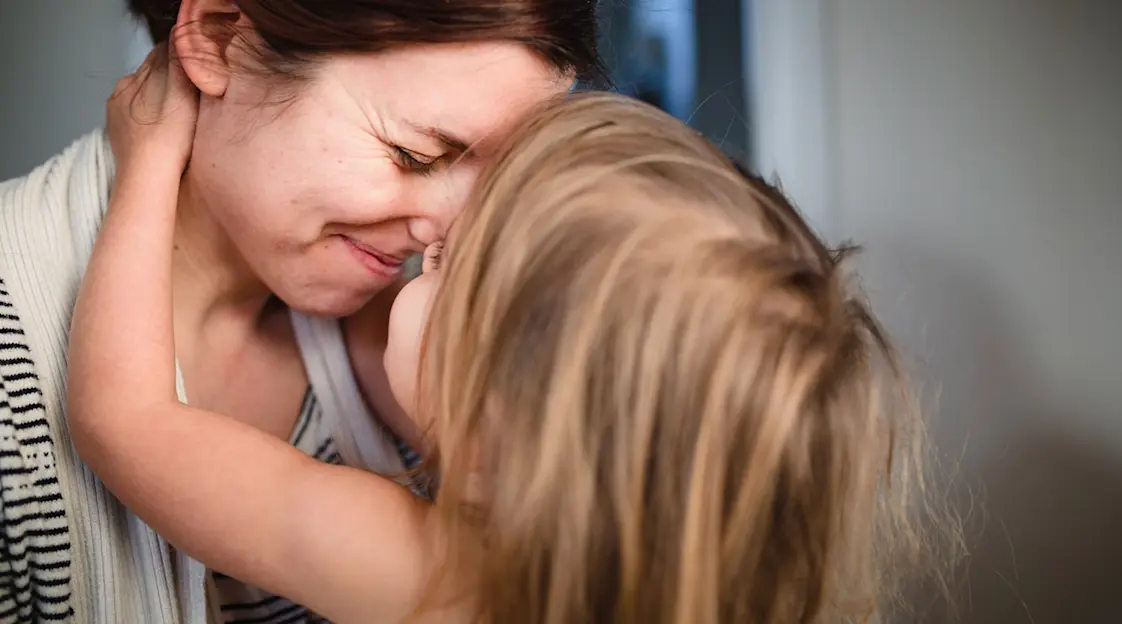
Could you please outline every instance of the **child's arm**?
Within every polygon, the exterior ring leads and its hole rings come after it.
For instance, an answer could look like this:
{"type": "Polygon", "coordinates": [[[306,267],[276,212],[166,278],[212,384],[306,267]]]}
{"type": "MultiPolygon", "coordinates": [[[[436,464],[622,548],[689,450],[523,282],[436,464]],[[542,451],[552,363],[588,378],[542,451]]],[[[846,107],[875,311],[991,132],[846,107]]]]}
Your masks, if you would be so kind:
{"type": "Polygon", "coordinates": [[[74,441],[83,458],[114,494],[173,545],[215,569],[298,602],[336,621],[395,621],[407,614],[425,579],[425,509],[399,486],[362,471],[318,463],[290,446],[236,420],[180,404],[176,399],[171,290],[172,241],[179,180],[189,152],[197,101],[181,69],[149,68],[146,81],[123,80],[109,106],[109,130],[119,170],[110,206],[87,271],[73,317],[69,360],[68,415],[74,441]],[[140,89],[138,116],[159,116],[159,123],[134,123],[128,103],[140,89]]]}

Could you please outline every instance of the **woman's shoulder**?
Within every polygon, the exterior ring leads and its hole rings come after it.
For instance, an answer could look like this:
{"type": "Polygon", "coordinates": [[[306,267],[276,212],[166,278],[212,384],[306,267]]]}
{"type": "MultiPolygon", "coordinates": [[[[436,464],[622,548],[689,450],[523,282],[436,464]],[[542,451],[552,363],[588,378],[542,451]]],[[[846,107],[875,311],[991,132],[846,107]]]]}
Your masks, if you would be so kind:
{"type": "Polygon", "coordinates": [[[105,212],[113,177],[114,164],[111,149],[102,129],[87,134],[25,176],[0,183],[0,249],[4,250],[0,265],[8,277],[44,288],[57,286],[68,294],[72,289],[72,282],[85,266],[105,212]]]}
{"type": "Polygon", "coordinates": [[[104,129],[97,129],[78,138],[60,152],[22,176],[0,182],[0,212],[9,213],[48,201],[68,203],[85,199],[103,209],[113,177],[114,163],[110,146],[104,129]]]}
{"type": "MultiPolygon", "coordinates": [[[[0,183],[0,272],[6,299],[2,306],[10,322],[19,322],[18,332],[31,347],[42,350],[63,349],[69,326],[69,313],[107,203],[113,165],[110,151],[103,132],[97,130],[77,140],[65,150],[23,177],[0,183]]],[[[38,357],[50,357],[55,354],[40,353],[38,357]]],[[[9,328],[8,335],[17,330],[9,328]]]]}

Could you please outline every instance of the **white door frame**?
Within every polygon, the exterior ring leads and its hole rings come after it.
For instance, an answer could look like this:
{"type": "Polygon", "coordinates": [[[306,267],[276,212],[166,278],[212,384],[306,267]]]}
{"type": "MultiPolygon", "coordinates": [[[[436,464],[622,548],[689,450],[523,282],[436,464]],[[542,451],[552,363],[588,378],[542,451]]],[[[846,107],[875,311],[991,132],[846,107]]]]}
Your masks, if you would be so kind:
{"type": "Polygon", "coordinates": [[[837,233],[834,179],[834,148],[830,120],[830,103],[833,61],[830,47],[828,13],[824,5],[832,0],[744,0],[744,65],[749,73],[745,82],[750,114],[750,138],[754,167],[769,180],[778,177],[784,190],[821,234],[831,238],[837,233]]]}

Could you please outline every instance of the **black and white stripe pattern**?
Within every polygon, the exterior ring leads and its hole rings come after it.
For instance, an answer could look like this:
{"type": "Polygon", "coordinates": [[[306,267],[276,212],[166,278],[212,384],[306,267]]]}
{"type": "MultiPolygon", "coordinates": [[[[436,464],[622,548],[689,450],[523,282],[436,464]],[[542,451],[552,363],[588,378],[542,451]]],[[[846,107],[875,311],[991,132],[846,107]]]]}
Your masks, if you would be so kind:
{"type": "MultiPolygon", "coordinates": [[[[54,446],[33,359],[17,310],[0,278],[0,624],[70,620],[75,615],[71,603],[71,546],[67,515],[56,470],[54,446]]],[[[290,601],[254,589],[235,580],[215,574],[215,580],[223,601],[222,611],[227,624],[316,624],[325,621],[290,601]]],[[[315,393],[308,388],[291,441],[293,445],[322,462],[341,463],[341,457],[330,435],[315,393]]],[[[416,469],[422,458],[399,439],[395,442],[408,470],[416,469]]],[[[413,488],[421,496],[424,490],[413,488]]]]}
{"type": "MultiPolygon", "coordinates": [[[[226,624],[318,624],[326,621],[293,602],[252,587],[227,576],[215,573],[214,578],[222,603],[221,610],[226,624]]],[[[320,461],[333,464],[341,464],[343,459],[330,436],[328,424],[324,420],[323,409],[311,387],[306,391],[290,441],[293,446],[320,461]]],[[[396,446],[408,471],[420,465],[421,456],[395,436],[396,446]]]]}
{"type": "MultiPolygon", "coordinates": [[[[231,602],[221,605],[225,624],[313,624],[326,623],[326,621],[312,614],[305,608],[280,597],[259,592],[262,597],[248,602],[231,602]]],[[[216,582],[219,586],[237,584],[237,580],[214,572],[216,582]]]]}
{"type": "Polygon", "coordinates": [[[70,539],[66,513],[56,471],[54,446],[31,353],[19,317],[4,282],[0,278],[0,505],[0,624],[34,621],[62,621],[72,617],[70,578],[70,539]]]}
{"type": "MultiPolygon", "coordinates": [[[[309,624],[320,621],[305,608],[288,600],[268,593],[222,574],[214,573],[214,579],[221,602],[221,609],[225,624],[309,624]]],[[[290,440],[293,446],[321,461],[341,464],[341,459],[327,435],[323,422],[322,409],[310,386],[304,396],[299,415],[290,440]]]]}

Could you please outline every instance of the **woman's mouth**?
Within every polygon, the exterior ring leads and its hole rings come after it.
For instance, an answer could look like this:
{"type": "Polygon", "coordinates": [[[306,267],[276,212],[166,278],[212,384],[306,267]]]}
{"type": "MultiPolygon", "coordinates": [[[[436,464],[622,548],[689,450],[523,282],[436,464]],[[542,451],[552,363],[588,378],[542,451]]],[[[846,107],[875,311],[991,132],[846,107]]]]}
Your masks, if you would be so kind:
{"type": "Polygon", "coordinates": [[[342,236],[344,241],[353,254],[363,265],[369,271],[378,276],[392,279],[398,277],[401,272],[404,261],[392,255],[379,251],[368,246],[347,236],[342,236]]]}

